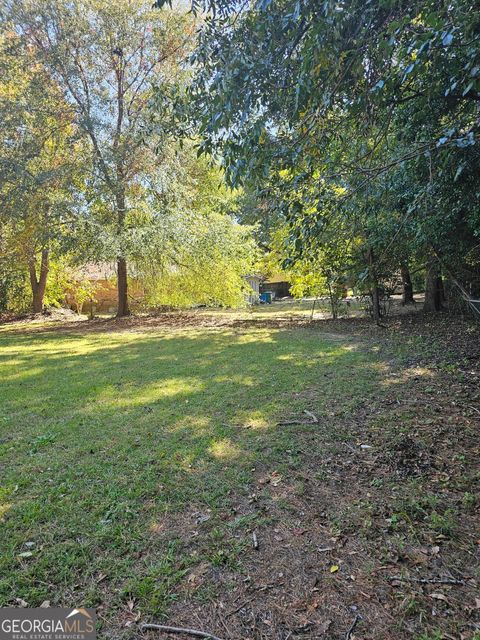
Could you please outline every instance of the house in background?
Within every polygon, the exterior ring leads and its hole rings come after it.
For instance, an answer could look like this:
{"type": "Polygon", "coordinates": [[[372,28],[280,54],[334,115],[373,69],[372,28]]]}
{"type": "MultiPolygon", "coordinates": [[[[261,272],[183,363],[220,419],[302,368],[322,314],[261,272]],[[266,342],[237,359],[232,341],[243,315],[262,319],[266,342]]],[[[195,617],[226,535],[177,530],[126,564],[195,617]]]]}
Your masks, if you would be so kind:
{"type": "MultiPolygon", "coordinates": [[[[114,314],[117,310],[117,276],[115,263],[101,262],[99,263],[87,263],[78,270],[81,277],[87,280],[94,286],[95,292],[93,299],[85,301],[82,306],[82,312],[89,315],[102,314],[114,314]]],[[[290,284],[285,278],[285,274],[278,274],[266,279],[261,274],[245,274],[244,279],[250,287],[246,294],[248,304],[259,304],[260,294],[267,291],[273,292],[272,298],[283,298],[289,295],[290,284]]],[[[133,307],[144,299],[145,291],[135,278],[129,280],[129,297],[133,307]]],[[[65,303],[74,310],[76,306],[72,295],[67,294],[65,303]]]]}
{"type": "MultiPolygon", "coordinates": [[[[114,314],[117,310],[117,276],[115,263],[103,262],[97,263],[87,263],[78,269],[79,275],[87,280],[94,286],[95,290],[94,299],[83,302],[82,313],[94,315],[100,313],[114,314]]],[[[129,297],[133,303],[142,301],[144,295],[143,288],[138,285],[135,281],[129,280],[129,297]]],[[[67,305],[74,308],[72,297],[67,294],[66,301],[67,305]]]]}
{"type": "Polygon", "coordinates": [[[260,291],[262,280],[262,276],[258,274],[250,274],[243,277],[251,289],[252,290],[247,292],[247,299],[248,303],[252,305],[259,303],[260,291]]]}
{"type": "Polygon", "coordinates": [[[286,278],[286,274],[282,273],[277,273],[270,277],[266,278],[262,275],[258,274],[249,274],[243,277],[252,290],[247,293],[247,300],[249,304],[258,304],[261,298],[261,294],[268,292],[272,294],[272,299],[290,297],[290,283],[286,278]]]}
{"type": "Polygon", "coordinates": [[[282,298],[290,296],[290,288],[291,284],[288,281],[285,273],[277,273],[263,280],[260,286],[260,294],[268,291],[273,293],[273,298],[282,298]]]}

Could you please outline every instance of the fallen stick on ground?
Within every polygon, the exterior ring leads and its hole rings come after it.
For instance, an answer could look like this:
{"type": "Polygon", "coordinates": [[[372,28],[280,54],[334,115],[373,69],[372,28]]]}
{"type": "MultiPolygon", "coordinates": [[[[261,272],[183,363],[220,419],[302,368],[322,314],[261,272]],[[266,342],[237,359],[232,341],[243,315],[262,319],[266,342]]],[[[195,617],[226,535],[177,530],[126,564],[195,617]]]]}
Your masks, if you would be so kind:
{"type": "Polygon", "coordinates": [[[210,633],[194,629],[183,628],[154,624],[141,624],[141,630],[155,630],[165,632],[165,633],[182,634],[190,635],[195,637],[204,638],[208,640],[222,640],[222,639],[210,633]]]}
{"type": "Polygon", "coordinates": [[[244,429],[248,429],[252,428],[252,425],[234,424],[223,423],[220,425],[229,428],[244,429]]]}
{"type": "Polygon", "coordinates": [[[306,420],[290,419],[292,420],[287,420],[278,422],[277,421],[276,426],[280,426],[299,425],[310,425],[314,423],[310,420],[306,420]]]}
{"type": "Polygon", "coordinates": [[[254,549],[258,550],[259,549],[259,545],[257,537],[255,530],[252,534],[252,538],[253,544],[254,549]]]}
{"type": "Polygon", "coordinates": [[[227,618],[237,613],[242,609],[248,605],[250,603],[257,597],[255,596],[251,597],[251,598],[244,602],[235,609],[227,613],[225,616],[227,618]]]}
{"type": "Polygon", "coordinates": [[[345,638],[345,640],[350,640],[352,634],[356,626],[360,620],[362,616],[356,615],[350,627],[346,633],[345,638]]]}
{"type": "Polygon", "coordinates": [[[396,576],[389,576],[389,580],[393,580],[414,582],[426,584],[465,585],[465,580],[460,580],[448,578],[429,578],[431,579],[423,578],[408,577],[396,576]]]}
{"type": "Polygon", "coordinates": [[[308,420],[293,418],[291,420],[287,420],[281,421],[276,423],[276,426],[300,425],[308,425],[315,424],[319,423],[317,416],[309,410],[303,410],[303,413],[310,419],[308,420]]]}

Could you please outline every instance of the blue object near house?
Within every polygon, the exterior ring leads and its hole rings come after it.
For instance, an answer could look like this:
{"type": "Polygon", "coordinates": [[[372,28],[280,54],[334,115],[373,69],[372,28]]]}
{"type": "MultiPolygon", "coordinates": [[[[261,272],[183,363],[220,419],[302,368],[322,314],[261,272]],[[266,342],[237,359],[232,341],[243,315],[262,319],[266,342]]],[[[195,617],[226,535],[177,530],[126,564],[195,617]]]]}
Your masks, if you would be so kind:
{"type": "Polygon", "coordinates": [[[273,296],[271,291],[266,291],[260,294],[260,301],[267,304],[271,304],[273,296]]]}

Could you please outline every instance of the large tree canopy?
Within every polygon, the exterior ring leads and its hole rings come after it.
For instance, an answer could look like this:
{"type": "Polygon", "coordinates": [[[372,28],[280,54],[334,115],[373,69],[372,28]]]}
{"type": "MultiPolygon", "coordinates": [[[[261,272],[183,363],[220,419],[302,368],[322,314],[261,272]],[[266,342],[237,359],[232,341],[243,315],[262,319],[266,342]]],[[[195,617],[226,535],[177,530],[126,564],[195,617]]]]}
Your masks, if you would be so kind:
{"type": "MultiPolygon", "coordinates": [[[[448,2],[404,2],[393,0],[381,2],[318,2],[311,0],[258,1],[253,3],[207,2],[203,5],[210,12],[201,31],[199,45],[193,58],[198,70],[194,94],[203,108],[202,129],[205,135],[204,149],[220,145],[233,180],[247,169],[262,168],[266,159],[293,163],[306,149],[310,156],[318,145],[326,145],[347,120],[365,144],[366,137],[376,132],[375,145],[357,149],[357,154],[342,166],[342,172],[360,171],[368,175],[386,169],[383,162],[376,163],[374,151],[392,129],[410,139],[410,148],[402,151],[396,161],[451,144],[458,147],[472,145],[478,129],[478,109],[480,83],[479,12],[475,4],[467,0],[448,2]],[[274,149],[265,143],[273,138],[276,143],[274,149]],[[394,116],[401,113],[406,117],[397,121],[394,116]],[[427,130],[423,125],[427,119],[430,124],[427,130]]],[[[352,143],[347,135],[341,142],[347,147],[352,143]]],[[[192,8],[198,11],[200,2],[193,2],[192,8]]],[[[328,164],[328,158],[322,153],[322,162],[328,164]]]]}
{"type": "Polygon", "coordinates": [[[197,73],[191,92],[203,137],[201,151],[221,155],[230,185],[252,181],[268,201],[273,189],[275,206],[282,209],[290,229],[288,253],[301,258],[314,242],[331,242],[332,228],[343,229],[342,217],[348,217],[352,240],[361,244],[359,272],[365,267],[373,290],[377,287],[379,275],[421,255],[423,260],[440,259],[447,269],[464,269],[457,257],[467,252],[472,259],[480,230],[478,211],[480,192],[478,188],[479,155],[478,150],[480,91],[480,13],[476,4],[468,0],[403,2],[398,0],[337,2],[306,0],[261,0],[243,3],[212,0],[192,3],[192,10],[208,12],[193,59],[197,73]]]}
{"type": "Polygon", "coordinates": [[[24,308],[25,277],[29,270],[35,312],[50,301],[48,273],[66,286],[56,286],[54,298],[61,300],[75,264],[89,262],[117,262],[118,316],[130,313],[130,298],[127,284],[132,277],[144,281],[147,305],[236,304],[244,301],[242,274],[248,272],[255,254],[249,227],[240,227],[234,217],[237,194],[220,187],[222,171],[197,156],[191,142],[182,143],[186,88],[191,78],[191,67],[184,61],[193,48],[195,19],[173,10],[156,11],[146,0],[122,0],[113,5],[97,0],[25,0],[4,3],[1,35],[0,64],[4,73],[0,79],[0,165],[0,188],[2,227],[0,241],[3,255],[0,270],[4,305],[15,290],[15,308],[24,308]]]}
{"type": "Polygon", "coordinates": [[[169,91],[179,82],[184,72],[182,64],[192,33],[192,21],[172,11],[155,12],[149,3],[142,0],[107,3],[96,0],[80,0],[75,2],[23,0],[9,4],[8,19],[35,53],[39,62],[51,76],[76,115],[76,124],[84,133],[92,151],[93,169],[89,182],[91,206],[90,213],[95,210],[103,228],[116,238],[116,255],[118,279],[118,316],[129,314],[127,279],[128,247],[124,236],[143,219],[136,209],[132,191],[154,180],[155,169],[162,163],[161,146],[170,132],[169,91]],[[149,105],[153,98],[154,88],[164,96],[162,117],[158,112],[154,130],[151,126],[149,105]]]}

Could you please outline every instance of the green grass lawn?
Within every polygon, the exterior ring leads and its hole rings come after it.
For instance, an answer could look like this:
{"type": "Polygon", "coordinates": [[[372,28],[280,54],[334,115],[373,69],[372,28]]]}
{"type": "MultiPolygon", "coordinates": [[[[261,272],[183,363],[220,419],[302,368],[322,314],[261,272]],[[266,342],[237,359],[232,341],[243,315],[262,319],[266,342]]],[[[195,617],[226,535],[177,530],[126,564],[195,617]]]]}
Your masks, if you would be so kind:
{"type": "MultiPolygon", "coordinates": [[[[373,342],[321,333],[318,327],[266,328],[261,326],[222,328],[207,327],[110,329],[87,331],[80,325],[67,330],[3,328],[0,332],[0,606],[15,605],[20,599],[35,607],[47,600],[54,606],[93,606],[99,610],[101,638],[133,633],[124,623],[134,605],[136,618],[164,620],[195,567],[206,566],[243,574],[246,549],[251,554],[251,527],[266,527],[273,520],[268,511],[245,515],[234,510],[242,499],[245,503],[262,476],[275,472],[279,477],[300,476],[309,453],[304,434],[315,438],[315,452],[330,464],[332,450],[342,465],[349,454],[342,444],[353,439],[351,415],[373,395],[401,388],[396,377],[387,384],[388,356],[373,342]],[[305,410],[313,411],[320,421],[314,425],[276,425],[291,418],[306,420],[305,410]],[[192,552],[191,535],[196,536],[192,552]],[[332,422],[333,415],[344,416],[332,422]]],[[[386,481],[373,475],[365,479],[362,499],[356,493],[346,508],[332,504],[331,531],[356,530],[355,513],[376,513],[372,491],[383,501],[386,481]]],[[[205,583],[188,596],[197,603],[216,598],[214,586],[205,583]]],[[[313,464],[311,476],[319,488],[336,474],[313,464]]],[[[293,507],[287,493],[276,502],[287,520],[293,507]]],[[[377,414],[372,435],[380,433],[388,422],[377,414]]],[[[295,492],[301,497],[304,491],[303,481],[294,481],[295,492]]],[[[398,425],[391,419],[394,434],[398,425]]]]}
{"type": "Polygon", "coordinates": [[[180,580],[189,560],[182,558],[182,540],[171,539],[171,545],[157,544],[156,527],[176,512],[211,509],[212,516],[228,502],[230,490],[248,486],[256,464],[279,465],[291,445],[291,428],[275,427],[276,420],[300,413],[309,404],[297,394],[321,383],[326,407],[331,396],[344,398],[346,404],[354,402],[373,384],[377,370],[373,353],[364,353],[348,342],[324,339],[316,332],[303,329],[290,331],[253,329],[241,332],[191,329],[173,332],[126,332],[81,334],[55,333],[18,334],[3,330],[0,339],[1,412],[2,534],[0,569],[0,604],[21,598],[33,606],[47,599],[61,606],[79,598],[93,606],[99,597],[98,577],[105,575],[116,601],[132,593],[145,600],[145,609],[159,612],[168,601],[170,584],[180,580]],[[160,578],[164,581],[151,591],[147,587],[160,578]],[[240,429],[237,425],[253,425],[250,429],[240,429]]]}

